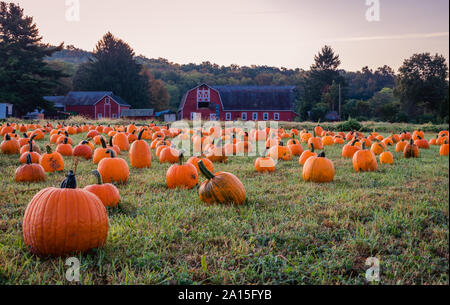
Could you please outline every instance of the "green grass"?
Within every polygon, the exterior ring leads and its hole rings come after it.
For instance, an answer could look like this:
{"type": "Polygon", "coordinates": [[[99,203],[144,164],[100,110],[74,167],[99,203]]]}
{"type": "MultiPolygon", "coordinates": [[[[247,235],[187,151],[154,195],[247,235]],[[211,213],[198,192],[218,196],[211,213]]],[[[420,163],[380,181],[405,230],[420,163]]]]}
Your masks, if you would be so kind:
{"type": "MultiPolygon", "coordinates": [[[[379,171],[372,173],[357,173],[353,171],[351,160],[340,158],[342,144],[326,149],[327,157],[333,160],[336,170],[335,181],[326,185],[302,182],[301,171],[296,159],[278,164],[275,174],[259,174],[254,171],[253,164],[255,157],[233,157],[228,164],[215,164],[216,171],[223,170],[236,174],[247,188],[248,204],[238,207],[214,205],[209,207],[200,201],[197,190],[168,190],[165,183],[165,175],[169,165],[159,163],[154,155],[151,169],[140,170],[131,168],[129,185],[118,186],[123,200],[119,208],[108,210],[110,227],[105,247],[77,256],[81,262],[81,284],[365,284],[366,258],[378,257],[381,265],[381,284],[448,284],[449,238],[449,157],[440,157],[438,147],[422,150],[418,159],[404,159],[390,147],[395,157],[394,166],[379,166],[379,171]]],[[[0,156],[0,284],[67,284],[65,258],[39,258],[28,251],[22,239],[22,220],[27,204],[40,189],[50,186],[57,186],[64,178],[64,173],[47,174],[47,182],[37,184],[17,184],[13,179],[15,170],[19,165],[17,156],[0,156]]],[[[96,181],[89,172],[97,167],[89,161],[81,161],[78,166],[78,184],[81,188],[96,181]]],[[[66,169],[71,169],[72,158],[65,158],[66,169]]],[[[76,144],[86,135],[73,136],[76,144]]],[[[38,142],[42,149],[47,140],[38,142]]],[[[123,153],[120,157],[128,159],[128,153],[123,153]]],[[[427,134],[428,140],[435,134],[427,134]]]]}

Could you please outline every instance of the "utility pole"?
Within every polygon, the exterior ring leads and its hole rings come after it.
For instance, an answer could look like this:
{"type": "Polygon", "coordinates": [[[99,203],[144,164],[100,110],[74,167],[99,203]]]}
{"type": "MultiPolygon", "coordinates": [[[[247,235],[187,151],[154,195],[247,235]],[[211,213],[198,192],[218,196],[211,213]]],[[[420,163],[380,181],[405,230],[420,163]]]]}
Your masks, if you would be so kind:
{"type": "Polygon", "coordinates": [[[341,115],[341,102],[342,104],[341,97],[341,85],[339,82],[339,110],[338,108],[339,112],[339,117],[342,118],[341,115]]]}

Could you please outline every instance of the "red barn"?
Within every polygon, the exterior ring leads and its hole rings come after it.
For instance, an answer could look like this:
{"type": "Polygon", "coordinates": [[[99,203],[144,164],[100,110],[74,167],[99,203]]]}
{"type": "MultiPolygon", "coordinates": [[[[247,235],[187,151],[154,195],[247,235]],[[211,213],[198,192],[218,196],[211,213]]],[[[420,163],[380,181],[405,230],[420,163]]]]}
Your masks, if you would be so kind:
{"type": "Polygon", "coordinates": [[[294,86],[209,86],[205,83],[188,91],[184,96],[181,102],[178,112],[178,119],[192,120],[197,117],[201,117],[202,120],[216,120],[218,116],[221,121],[230,121],[239,119],[243,121],[251,120],[256,121],[292,121],[297,115],[294,110],[294,86]]]}
{"type": "Polygon", "coordinates": [[[123,110],[128,110],[131,106],[122,99],[111,92],[105,92],[70,92],[60,101],[64,106],[64,111],[67,112],[73,113],[94,119],[100,119],[105,118],[116,119],[120,118],[123,110]]]}

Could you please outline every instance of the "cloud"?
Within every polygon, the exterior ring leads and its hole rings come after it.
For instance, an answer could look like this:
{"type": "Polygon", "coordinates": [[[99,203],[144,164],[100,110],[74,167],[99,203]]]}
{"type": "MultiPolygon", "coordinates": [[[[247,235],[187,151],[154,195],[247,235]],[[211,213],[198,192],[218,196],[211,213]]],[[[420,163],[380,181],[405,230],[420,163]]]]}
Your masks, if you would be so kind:
{"type": "Polygon", "coordinates": [[[449,32],[436,32],[432,33],[422,33],[406,34],[398,35],[376,36],[371,36],[353,37],[339,38],[335,39],[331,39],[330,42],[360,42],[365,41],[388,40],[396,40],[419,39],[437,38],[444,37],[449,37],[449,32]]]}

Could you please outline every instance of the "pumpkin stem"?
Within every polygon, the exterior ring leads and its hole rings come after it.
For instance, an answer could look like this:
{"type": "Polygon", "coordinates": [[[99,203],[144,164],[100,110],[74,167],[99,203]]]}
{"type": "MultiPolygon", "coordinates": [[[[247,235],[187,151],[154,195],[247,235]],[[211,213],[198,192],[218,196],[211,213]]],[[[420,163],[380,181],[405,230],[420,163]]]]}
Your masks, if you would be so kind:
{"type": "Polygon", "coordinates": [[[182,149],[179,154],[179,165],[183,165],[184,157],[184,152],[182,149]]]}
{"type": "Polygon", "coordinates": [[[68,144],[68,137],[65,137],[64,140],[64,144],[68,144]]]}
{"type": "Polygon", "coordinates": [[[83,145],[89,144],[89,142],[85,140],[80,143],[83,145]]]}
{"type": "Polygon", "coordinates": [[[313,143],[309,144],[311,145],[311,152],[314,152],[314,148],[315,150],[314,145],[313,143]]]}
{"type": "Polygon", "coordinates": [[[116,154],[115,156],[115,153],[113,149],[108,149],[108,151],[107,149],[105,153],[107,154],[111,154],[110,155],[111,158],[115,158],[116,154]]]}
{"type": "Polygon", "coordinates": [[[73,171],[71,170],[70,170],[68,175],[67,175],[65,180],[62,182],[60,187],[64,189],[76,189],[77,187],[76,183],[77,184],[75,175],[73,171]]]}
{"type": "Polygon", "coordinates": [[[95,175],[97,179],[97,183],[98,185],[102,185],[103,184],[101,175],[100,174],[98,171],[99,170],[93,170],[92,173],[93,174],[95,175]]]}
{"type": "Polygon", "coordinates": [[[29,141],[29,151],[30,153],[33,152],[33,141],[31,138],[29,141]]]}
{"type": "Polygon", "coordinates": [[[52,150],[49,144],[48,146],[47,144],[46,149],[47,154],[51,154],[52,152],[52,150]]]}
{"type": "Polygon", "coordinates": [[[25,133],[23,133],[24,138],[28,138],[28,135],[25,133]]]}
{"type": "Polygon", "coordinates": [[[365,150],[366,148],[366,141],[363,141],[362,146],[362,150],[365,150]]]}
{"type": "Polygon", "coordinates": [[[109,143],[110,147],[113,147],[113,136],[111,136],[109,140],[109,143]]]}
{"type": "Polygon", "coordinates": [[[323,151],[317,156],[320,158],[325,158],[325,152],[323,151]]]}
{"type": "Polygon", "coordinates": [[[30,165],[31,164],[32,164],[31,154],[27,154],[26,160],[26,164],[30,165]]]}
{"type": "Polygon", "coordinates": [[[202,160],[201,159],[198,163],[199,168],[203,175],[209,180],[214,178],[215,177],[214,174],[209,171],[204,164],[202,160]]]}
{"type": "Polygon", "coordinates": [[[100,136],[100,139],[102,147],[105,149],[107,148],[106,142],[103,136],[100,136]]]}
{"type": "MultiPolygon", "coordinates": [[[[142,138],[143,132],[144,134],[145,129],[143,129],[139,132],[138,136],[138,140],[141,140],[142,138]]],[[[133,131],[133,135],[135,132],[136,131],[133,131]]]]}
{"type": "Polygon", "coordinates": [[[12,140],[11,139],[11,138],[8,133],[5,135],[5,140],[8,141],[12,140]]]}

